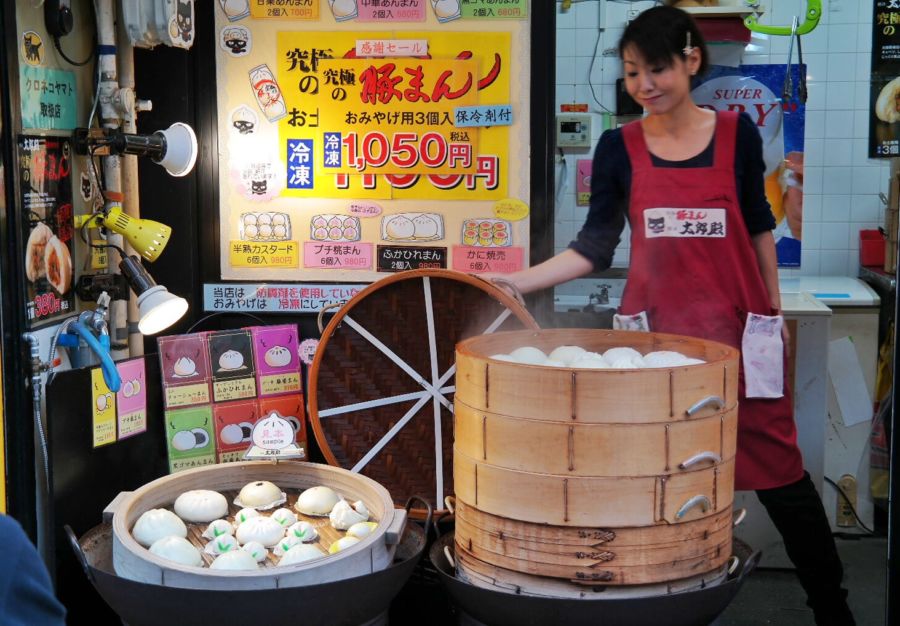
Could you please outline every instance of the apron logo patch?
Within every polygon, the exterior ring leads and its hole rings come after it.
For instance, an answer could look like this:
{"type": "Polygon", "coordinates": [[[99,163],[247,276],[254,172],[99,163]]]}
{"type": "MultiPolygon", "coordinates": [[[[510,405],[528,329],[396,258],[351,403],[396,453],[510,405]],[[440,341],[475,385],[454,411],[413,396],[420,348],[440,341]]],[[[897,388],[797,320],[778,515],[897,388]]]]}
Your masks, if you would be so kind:
{"type": "Polygon", "coordinates": [[[681,208],[651,208],[644,211],[645,236],[649,238],[668,237],[680,237],[723,238],[727,235],[726,224],[726,210],[722,208],[689,209],[681,208]]]}

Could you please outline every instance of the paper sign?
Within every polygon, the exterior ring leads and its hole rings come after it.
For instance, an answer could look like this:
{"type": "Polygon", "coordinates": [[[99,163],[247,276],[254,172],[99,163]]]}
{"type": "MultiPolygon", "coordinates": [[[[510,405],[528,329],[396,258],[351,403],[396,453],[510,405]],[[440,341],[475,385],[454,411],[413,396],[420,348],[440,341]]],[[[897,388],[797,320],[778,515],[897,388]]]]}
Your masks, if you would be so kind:
{"type": "Polygon", "coordinates": [[[526,218],[529,214],[529,208],[527,204],[521,200],[512,198],[508,198],[496,202],[494,205],[494,213],[495,217],[512,221],[517,221],[526,218]]]}
{"type": "MultiPolygon", "coordinates": [[[[104,247],[91,247],[91,269],[106,269],[108,266],[108,248],[104,247]]],[[[92,244],[95,246],[105,246],[106,242],[102,240],[92,240],[92,244]]]]}
{"type": "Polygon", "coordinates": [[[252,18],[259,19],[302,20],[319,20],[319,6],[320,0],[292,0],[288,2],[282,1],[278,3],[266,2],[258,0],[250,0],[250,14],[252,18]]]}
{"type": "Polygon", "coordinates": [[[560,104],[560,111],[564,113],[571,112],[586,113],[590,110],[587,103],[570,103],[566,104],[560,104]]]}
{"type": "Polygon", "coordinates": [[[27,66],[23,64],[20,68],[20,90],[22,121],[22,127],[28,129],[36,129],[73,130],[76,125],[76,85],[75,74],[69,71],[27,66]]]}
{"type": "Polygon", "coordinates": [[[253,427],[259,417],[260,411],[256,401],[229,402],[215,405],[213,409],[216,438],[217,457],[219,463],[240,461],[250,446],[253,427]]]}
{"type": "Polygon", "coordinates": [[[311,365],[313,361],[318,344],[318,340],[313,338],[302,340],[300,347],[300,357],[303,363],[307,365],[311,365]]]}
{"type": "Polygon", "coordinates": [[[179,409],[165,412],[165,423],[169,460],[170,473],[215,463],[215,445],[214,440],[212,411],[210,406],[202,406],[185,409],[179,409]]]}
{"type": "Polygon", "coordinates": [[[166,387],[165,392],[165,407],[172,408],[209,403],[210,401],[210,392],[208,382],[166,387]]]}
{"type": "Polygon", "coordinates": [[[296,325],[283,325],[279,326],[255,327],[251,331],[253,337],[260,396],[277,395],[287,393],[298,393],[302,391],[300,376],[300,365],[298,347],[299,339],[296,325]]]}
{"type": "Polygon", "coordinates": [[[291,424],[295,432],[295,440],[299,448],[305,450],[307,438],[305,419],[304,396],[299,394],[259,399],[260,415],[268,415],[275,411],[291,424]]]}
{"type": "Polygon", "coordinates": [[[492,19],[509,19],[526,18],[528,15],[528,0],[504,0],[501,4],[495,0],[464,0],[461,7],[462,11],[462,17],[465,19],[471,18],[492,19]]]}
{"type": "Polygon", "coordinates": [[[356,41],[356,55],[359,57],[414,57],[427,55],[428,51],[428,45],[427,40],[421,39],[407,39],[403,40],[397,39],[362,39],[356,41]]]}
{"type": "Polygon", "coordinates": [[[232,267],[242,267],[266,269],[289,268],[296,268],[298,264],[298,241],[271,242],[267,243],[261,242],[255,243],[232,240],[230,248],[230,259],[232,267]]]}
{"type": "Polygon", "coordinates": [[[157,339],[166,409],[208,403],[210,399],[209,381],[210,377],[209,358],[205,337],[201,334],[161,337],[157,339]]]}
{"type": "Polygon", "coordinates": [[[358,22],[384,21],[397,22],[421,22],[426,20],[426,5],[428,0],[403,0],[403,2],[386,3],[381,0],[357,0],[358,6],[358,22]]]}
{"type": "Polygon", "coordinates": [[[871,420],[873,415],[873,404],[863,374],[853,342],[847,336],[830,342],[828,357],[828,371],[831,384],[834,390],[844,426],[848,427],[871,420]]]}
{"type": "Polygon", "coordinates": [[[122,381],[122,385],[116,395],[118,419],[118,438],[121,439],[147,431],[146,388],[145,362],[143,358],[138,358],[118,363],[116,367],[122,381]]]}
{"type": "Polygon", "coordinates": [[[204,311],[236,311],[276,313],[316,313],[329,304],[344,304],[368,285],[362,284],[313,284],[291,283],[234,284],[214,283],[204,285],[204,311]]]}
{"type": "Polygon", "coordinates": [[[513,114],[511,105],[485,105],[461,107],[457,107],[454,111],[454,125],[457,127],[478,127],[507,126],[513,124],[513,114]]]}
{"type": "Polygon", "coordinates": [[[208,337],[208,343],[213,384],[213,400],[217,402],[256,397],[256,371],[250,331],[241,331],[211,333],[208,337]]]}
{"type": "Polygon", "coordinates": [[[322,269],[371,269],[373,262],[373,244],[358,242],[350,244],[342,243],[334,243],[304,242],[304,267],[322,269]]]}
{"type": "Polygon", "coordinates": [[[91,369],[93,432],[93,448],[116,442],[116,404],[115,397],[106,384],[101,368],[95,368],[91,369]]]}
{"type": "Polygon", "coordinates": [[[576,205],[581,206],[588,206],[590,202],[592,167],[592,160],[588,159],[580,159],[576,161],[576,205]]]}
{"type": "Polygon", "coordinates": [[[253,445],[244,457],[248,459],[305,458],[305,450],[299,448],[295,442],[295,430],[291,423],[280,415],[277,411],[273,411],[255,424],[251,438],[253,445]]]}
{"type": "Polygon", "coordinates": [[[453,246],[453,269],[468,273],[498,272],[507,273],[523,270],[524,251],[521,247],[493,248],[483,248],[471,246],[453,246]]]}

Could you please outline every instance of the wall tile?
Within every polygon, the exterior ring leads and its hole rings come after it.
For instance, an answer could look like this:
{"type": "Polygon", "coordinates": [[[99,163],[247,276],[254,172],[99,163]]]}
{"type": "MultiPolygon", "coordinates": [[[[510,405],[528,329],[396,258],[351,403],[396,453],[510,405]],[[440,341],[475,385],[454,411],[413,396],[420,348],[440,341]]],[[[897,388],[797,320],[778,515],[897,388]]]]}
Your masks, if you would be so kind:
{"type": "Polygon", "coordinates": [[[822,222],[822,196],[819,194],[811,194],[806,191],[806,179],[804,183],[803,212],[804,230],[806,221],[815,222],[822,222]]]}
{"type": "Polygon", "coordinates": [[[820,249],[825,250],[846,250],[848,245],[847,240],[847,227],[846,223],[840,222],[822,223],[821,234],[820,249]]]}
{"type": "Polygon", "coordinates": [[[833,194],[849,194],[852,186],[852,168],[848,167],[825,167],[823,174],[823,182],[822,193],[826,195],[833,194]]]}
{"type": "Polygon", "coordinates": [[[598,28],[587,29],[583,28],[579,28],[575,30],[575,56],[589,57],[593,56],[599,33],[598,28]]]}
{"type": "MultiPolygon", "coordinates": [[[[567,11],[563,11],[557,6],[556,19],[557,31],[564,30],[573,29],[577,27],[578,21],[577,23],[576,11],[572,10],[567,11]]],[[[558,36],[557,41],[562,37],[558,36]]]]}
{"type": "Polygon", "coordinates": [[[804,206],[804,211],[802,229],[802,244],[803,248],[818,249],[822,248],[821,242],[823,223],[810,221],[806,213],[806,206],[804,206]]]}
{"type": "MultiPolygon", "coordinates": [[[[870,53],[872,49],[872,40],[873,34],[871,20],[867,23],[859,23],[857,26],[857,53],[870,53]]],[[[871,8],[871,3],[868,4],[871,8]]],[[[864,5],[867,3],[860,3],[864,5]]]]}
{"type": "Polygon", "coordinates": [[[828,24],[828,51],[834,53],[855,53],[857,49],[857,26],[854,24],[828,24]]]}
{"type": "Polygon", "coordinates": [[[857,80],[855,83],[854,110],[868,112],[870,108],[870,91],[869,82],[857,80]]]}
{"type": "MultiPolygon", "coordinates": [[[[821,56],[827,57],[827,81],[851,81],[855,80],[856,58],[854,54],[826,54],[821,56]]],[[[820,55],[810,55],[811,58],[809,62],[811,67],[816,67],[812,64],[817,63],[820,55]]]]}
{"type": "Polygon", "coordinates": [[[798,272],[799,275],[819,276],[820,272],[820,264],[821,252],[817,249],[810,249],[805,246],[801,249],[801,267],[798,272]]]}
{"type": "Polygon", "coordinates": [[[829,19],[828,24],[852,24],[858,22],[858,0],[829,0],[823,7],[824,12],[828,13],[829,19]]]}
{"type": "Polygon", "coordinates": [[[850,195],[846,194],[838,195],[836,194],[822,195],[822,219],[823,223],[830,222],[842,222],[846,223],[849,219],[850,213],[850,195]]]}
{"type": "Polygon", "coordinates": [[[848,166],[852,165],[852,155],[847,149],[847,141],[844,139],[830,139],[826,138],[824,141],[824,165],[829,166],[848,166]]]}
{"type": "Polygon", "coordinates": [[[810,140],[806,142],[804,162],[804,191],[805,195],[817,195],[822,193],[823,185],[824,169],[821,165],[816,166],[811,163],[812,156],[817,156],[821,158],[822,140],[810,140]],[[815,142],[815,146],[810,146],[815,142]]]}
{"type": "Polygon", "coordinates": [[[878,194],[854,194],[852,197],[850,219],[855,222],[874,222],[878,221],[882,204],[878,194]]]}
{"type": "Polygon", "coordinates": [[[848,110],[853,109],[854,95],[854,91],[855,83],[843,81],[832,82],[830,81],[826,83],[826,100],[825,105],[826,109],[831,111],[838,110],[848,110]]]}
{"type": "Polygon", "coordinates": [[[832,250],[822,251],[820,262],[820,275],[825,276],[844,276],[849,275],[849,250],[832,250]]]}
{"type": "Polygon", "coordinates": [[[854,115],[856,113],[852,110],[834,110],[830,109],[826,111],[825,135],[826,139],[843,138],[848,139],[854,137],[854,115]]]}
{"type": "Polygon", "coordinates": [[[575,63],[573,63],[573,57],[557,57],[556,62],[556,85],[570,85],[574,86],[575,82],[575,63]]]}
{"type": "Polygon", "coordinates": [[[821,139],[825,137],[825,129],[826,111],[807,111],[805,115],[805,139],[821,139]]]}
{"type": "Polygon", "coordinates": [[[882,173],[880,168],[876,166],[853,166],[852,171],[853,184],[850,191],[855,195],[860,194],[872,194],[876,195],[886,183],[883,179],[882,173]]]}
{"type": "Polygon", "coordinates": [[[557,36],[556,49],[556,57],[575,57],[575,40],[574,31],[566,31],[564,35],[560,34],[557,36]]]}

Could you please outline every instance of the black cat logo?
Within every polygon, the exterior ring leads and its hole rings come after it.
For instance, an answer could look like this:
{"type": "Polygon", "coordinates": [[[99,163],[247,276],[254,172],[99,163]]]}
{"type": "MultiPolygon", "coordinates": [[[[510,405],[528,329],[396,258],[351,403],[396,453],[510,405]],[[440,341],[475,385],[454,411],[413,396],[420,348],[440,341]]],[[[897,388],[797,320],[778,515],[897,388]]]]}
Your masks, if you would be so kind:
{"type": "Polygon", "coordinates": [[[255,195],[265,195],[267,192],[267,180],[261,180],[259,181],[251,181],[251,193],[255,195]]]}
{"type": "Polygon", "coordinates": [[[92,184],[90,178],[87,174],[82,172],[81,175],[81,194],[84,201],[87,202],[89,201],[93,194],[92,188],[92,184]]]}
{"type": "Polygon", "coordinates": [[[24,50],[26,61],[32,64],[40,64],[43,56],[42,47],[43,43],[38,35],[33,32],[28,32],[23,35],[24,50]]]}
{"type": "Polygon", "coordinates": [[[223,43],[231,52],[235,56],[240,56],[246,53],[249,39],[249,32],[242,27],[227,28],[223,33],[223,43]]]}
{"type": "Polygon", "coordinates": [[[654,218],[650,217],[648,221],[647,227],[650,232],[654,234],[660,234],[664,232],[665,224],[665,218],[663,217],[654,218]]]}
{"type": "Polygon", "coordinates": [[[183,41],[186,43],[191,41],[193,32],[193,0],[178,0],[177,5],[176,22],[179,33],[183,41]]]}

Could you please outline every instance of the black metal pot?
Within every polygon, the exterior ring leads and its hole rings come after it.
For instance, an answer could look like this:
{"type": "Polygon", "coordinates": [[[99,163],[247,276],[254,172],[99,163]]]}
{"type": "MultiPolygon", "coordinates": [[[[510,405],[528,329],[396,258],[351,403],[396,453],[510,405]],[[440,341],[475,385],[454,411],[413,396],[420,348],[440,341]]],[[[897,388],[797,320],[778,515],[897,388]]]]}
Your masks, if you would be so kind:
{"type": "Polygon", "coordinates": [[[708,626],[721,614],[736,595],[746,577],[758,563],[761,553],[735,547],[735,553],[740,559],[739,570],[722,583],[702,589],[672,594],[637,598],[580,599],[535,597],[481,588],[457,579],[443,552],[445,547],[454,548],[453,532],[441,537],[432,544],[429,556],[449,594],[461,613],[459,623],[467,625],[486,624],[493,626],[546,626],[554,624],[596,626],[600,625],[657,626],[664,623],[668,626],[708,626]]]}
{"type": "Polygon", "coordinates": [[[391,601],[405,584],[423,553],[426,543],[425,531],[414,523],[409,523],[397,548],[394,564],[384,570],[344,580],[317,585],[276,589],[235,591],[185,589],[132,581],[115,574],[112,564],[112,530],[110,524],[102,524],[93,528],[78,539],[69,526],[64,527],[71,544],[88,578],[99,594],[128,626],[155,626],[162,624],[209,626],[245,625],[251,623],[280,623],[287,619],[308,626],[355,626],[383,623],[391,601]]]}

